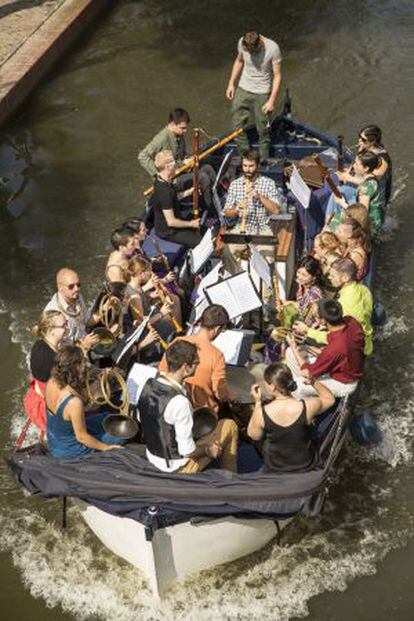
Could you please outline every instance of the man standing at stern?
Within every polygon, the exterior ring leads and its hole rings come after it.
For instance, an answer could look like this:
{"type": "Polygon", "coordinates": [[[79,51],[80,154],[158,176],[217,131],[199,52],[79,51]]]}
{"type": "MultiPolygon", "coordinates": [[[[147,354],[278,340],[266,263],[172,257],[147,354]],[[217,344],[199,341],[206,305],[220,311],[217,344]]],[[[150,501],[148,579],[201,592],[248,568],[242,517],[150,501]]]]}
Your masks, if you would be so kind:
{"type": "MultiPolygon", "coordinates": [[[[226,97],[232,101],[232,116],[234,129],[244,128],[248,123],[250,116],[253,116],[259,136],[259,150],[262,158],[268,158],[270,146],[270,117],[274,110],[281,81],[281,52],[276,42],[259,34],[253,30],[241,37],[238,43],[238,52],[234,62],[226,91],[226,97]],[[236,89],[235,83],[240,75],[240,79],[236,89]]],[[[240,154],[250,148],[247,137],[244,132],[237,140],[240,154]]]]}

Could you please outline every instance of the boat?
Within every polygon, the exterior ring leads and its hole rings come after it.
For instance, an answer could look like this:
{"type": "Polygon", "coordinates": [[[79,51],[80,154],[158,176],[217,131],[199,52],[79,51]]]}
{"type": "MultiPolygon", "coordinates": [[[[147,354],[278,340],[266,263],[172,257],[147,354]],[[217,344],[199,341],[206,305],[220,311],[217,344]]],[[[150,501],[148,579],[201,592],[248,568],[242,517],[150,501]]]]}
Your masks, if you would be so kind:
{"type": "MultiPolygon", "coordinates": [[[[213,469],[194,475],[176,475],[157,472],[145,459],[143,445],[133,446],[119,454],[96,454],[66,463],[53,460],[38,447],[16,452],[8,461],[19,481],[31,492],[46,497],[56,497],[71,498],[89,527],[107,548],[145,574],[155,598],[162,598],[173,583],[195,573],[253,553],[281,536],[281,532],[299,514],[313,516],[322,510],[332,471],[346,436],[350,411],[348,398],[338,400],[334,408],[323,415],[318,430],[320,446],[318,468],[310,472],[285,475],[265,475],[252,469],[236,475],[213,469]]],[[[284,111],[273,120],[271,127],[271,156],[260,171],[282,185],[285,166],[317,153],[327,166],[335,167],[339,155],[350,163],[352,155],[346,146],[340,154],[342,141],[291,118],[289,104],[285,102],[284,111]]],[[[287,298],[291,287],[295,263],[307,241],[309,230],[308,215],[301,213],[297,219],[294,214],[278,223],[278,252],[277,265],[281,298],[287,298]]],[[[231,141],[207,157],[218,173],[214,193],[218,221],[222,223],[222,205],[226,190],[224,180],[226,171],[237,159],[235,144],[231,141]]],[[[256,147],[257,137],[255,128],[250,126],[247,131],[251,145],[256,147]]],[[[244,380],[239,401],[247,406],[246,384],[244,380]]],[[[247,463],[254,452],[257,457],[256,448],[249,445],[247,463]]]]}

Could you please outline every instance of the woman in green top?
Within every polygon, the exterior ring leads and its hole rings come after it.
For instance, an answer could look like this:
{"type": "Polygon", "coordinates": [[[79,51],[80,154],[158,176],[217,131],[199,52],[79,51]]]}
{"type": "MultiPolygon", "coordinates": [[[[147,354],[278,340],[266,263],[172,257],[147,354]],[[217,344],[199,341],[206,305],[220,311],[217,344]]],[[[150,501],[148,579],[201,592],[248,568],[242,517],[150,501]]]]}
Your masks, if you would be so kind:
{"type": "MultiPolygon", "coordinates": [[[[355,175],[359,182],[356,196],[357,202],[367,208],[369,214],[371,239],[375,241],[379,239],[384,218],[384,201],[381,195],[379,181],[372,172],[378,168],[380,163],[377,155],[371,152],[365,151],[357,155],[353,167],[355,175]]],[[[347,211],[336,212],[330,223],[331,230],[335,230],[344,217],[347,211]]],[[[348,205],[345,199],[335,197],[334,199],[345,211],[348,205]]]]}

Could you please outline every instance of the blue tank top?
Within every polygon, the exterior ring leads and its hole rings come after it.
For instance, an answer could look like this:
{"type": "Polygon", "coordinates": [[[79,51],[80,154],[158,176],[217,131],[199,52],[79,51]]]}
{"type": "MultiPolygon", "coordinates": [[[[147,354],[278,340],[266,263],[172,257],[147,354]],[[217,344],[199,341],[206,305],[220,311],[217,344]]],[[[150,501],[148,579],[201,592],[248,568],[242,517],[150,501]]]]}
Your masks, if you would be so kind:
{"type": "Polygon", "coordinates": [[[57,409],[56,413],[53,413],[46,407],[47,429],[47,440],[49,450],[53,457],[60,459],[70,459],[93,452],[93,449],[89,448],[77,440],[71,420],[65,420],[63,414],[66,406],[72,399],[75,395],[69,394],[62,400],[57,409]]]}

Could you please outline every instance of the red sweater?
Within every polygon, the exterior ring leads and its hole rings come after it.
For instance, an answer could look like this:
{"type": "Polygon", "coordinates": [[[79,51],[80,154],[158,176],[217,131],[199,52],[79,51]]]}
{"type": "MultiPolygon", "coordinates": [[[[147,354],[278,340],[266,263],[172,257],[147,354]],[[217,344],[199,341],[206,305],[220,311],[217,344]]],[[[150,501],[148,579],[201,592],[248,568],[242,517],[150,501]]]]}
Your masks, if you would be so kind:
{"type": "Polygon", "coordinates": [[[323,375],[328,375],[333,379],[342,383],[352,383],[360,379],[363,373],[364,353],[364,333],[359,323],[353,317],[345,317],[344,320],[345,325],[343,329],[329,333],[327,339],[327,345],[316,359],[314,363],[306,363],[302,365],[301,369],[308,369],[313,377],[317,378],[323,375]]]}

